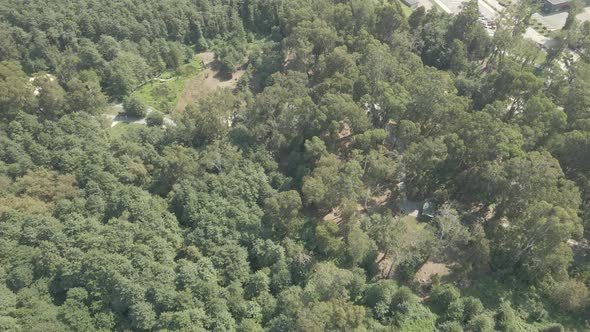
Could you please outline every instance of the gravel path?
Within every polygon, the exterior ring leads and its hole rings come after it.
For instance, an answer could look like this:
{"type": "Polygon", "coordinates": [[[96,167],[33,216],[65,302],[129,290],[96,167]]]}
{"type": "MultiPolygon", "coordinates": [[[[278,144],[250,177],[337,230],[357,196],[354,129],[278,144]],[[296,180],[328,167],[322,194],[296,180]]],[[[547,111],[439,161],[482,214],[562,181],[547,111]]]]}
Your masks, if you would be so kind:
{"type": "MultiPolygon", "coordinates": [[[[116,104],[111,107],[119,110],[119,113],[115,115],[113,114],[105,114],[104,116],[108,119],[112,121],[111,128],[121,123],[147,125],[146,118],[129,117],[123,112],[123,108],[122,104],[116,104]]],[[[165,126],[168,127],[172,126],[176,126],[176,123],[171,119],[169,115],[164,115],[163,121],[165,126]]],[[[154,109],[148,106],[147,110],[146,115],[154,111],[154,109]]]]}

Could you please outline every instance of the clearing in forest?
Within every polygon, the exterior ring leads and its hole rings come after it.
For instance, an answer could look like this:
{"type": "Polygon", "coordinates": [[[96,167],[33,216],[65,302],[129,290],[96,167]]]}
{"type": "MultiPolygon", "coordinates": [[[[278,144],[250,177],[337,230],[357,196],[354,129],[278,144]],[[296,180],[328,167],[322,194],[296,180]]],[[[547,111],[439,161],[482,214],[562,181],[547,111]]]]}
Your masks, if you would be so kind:
{"type": "Polygon", "coordinates": [[[225,75],[220,72],[218,63],[213,52],[204,52],[197,55],[200,63],[204,65],[204,69],[197,75],[193,76],[186,81],[184,88],[176,105],[176,111],[182,111],[188,105],[212,93],[218,88],[227,88],[231,89],[235,88],[237,82],[246,71],[241,68],[230,76],[225,75]]]}
{"type": "Polygon", "coordinates": [[[434,276],[438,275],[439,277],[443,277],[449,275],[451,271],[449,264],[438,262],[434,262],[429,260],[423,264],[417,272],[416,272],[414,280],[422,285],[426,285],[431,283],[434,276]]]}
{"type": "Polygon", "coordinates": [[[199,57],[195,56],[190,62],[181,66],[176,70],[168,70],[159,75],[137,89],[132,95],[140,100],[147,106],[165,113],[167,113],[174,109],[178,102],[180,96],[184,91],[187,81],[199,74],[202,70],[201,61],[199,57]]]}

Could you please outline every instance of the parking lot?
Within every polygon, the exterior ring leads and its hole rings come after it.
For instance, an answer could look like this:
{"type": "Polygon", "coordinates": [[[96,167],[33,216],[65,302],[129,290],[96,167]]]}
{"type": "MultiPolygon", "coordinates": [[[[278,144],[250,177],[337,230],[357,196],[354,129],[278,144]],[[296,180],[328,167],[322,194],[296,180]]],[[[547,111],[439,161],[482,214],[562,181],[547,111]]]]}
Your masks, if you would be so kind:
{"type": "MultiPolygon", "coordinates": [[[[567,12],[556,13],[547,15],[542,13],[537,13],[532,16],[536,19],[550,30],[557,30],[562,28],[565,23],[566,19],[568,15],[567,12]]],[[[590,21],[590,7],[586,7],[583,12],[577,15],[577,19],[581,21],[590,21]]]]}
{"type": "MultiPolygon", "coordinates": [[[[562,28],[565,23],[567,16],[567,12],[562,12],[551,14],[537,13],[532,16],[550,30],[557,30],[562,28]]],[[[484,17],[493,20],[497,14],[497,11],[502,8],[496,0],[480,0],[478,1],[480,12],[484,17]]],[[[452,15],[459,12],[463,3],[468,0],[433,0],[433,1],[443,5],[442,7],[448,9],[452,15]]],[[[586,7],[583,12],[578,15],[577,19],[582,22],[586,21],[590,21],[590,7],[586,7]]]]}
{"type": "Polygon", "coordinates": [[[430,9],[434,6],[431,0],[416,0],[418,4],[417,7],[423,6],[426,9],[424,10],[428,10],[430,9]]]}
{"type": "MultiPolygon", "coordinates": [[[[456,14],[461,11],[461,6],[462,8],[463,3],[467,2],[467,0],[437,0],[449,9],[452,14],[456,14]]],[[[493,19],[495,17],[496,13],[492,7],[485,2],[480,0],[478,2],[480,13],[485,17],[489,19],[493,19]]]]}
{"type": "MultiPolygon", "coordinates": [[[[479,10],[480,14],[479,21],[489,34],[492,35],[494,34],[496,28],[495,19],[498,12],[491,6],[495,5],[500,6],[495,0],[487,0],[484,2],[483,0],[478,1],[479,10]]],[[[451,14],[456,14],[461,11],[463,5],[467,0],[432,0],[441,8],[447,12],[451,14]]]]}

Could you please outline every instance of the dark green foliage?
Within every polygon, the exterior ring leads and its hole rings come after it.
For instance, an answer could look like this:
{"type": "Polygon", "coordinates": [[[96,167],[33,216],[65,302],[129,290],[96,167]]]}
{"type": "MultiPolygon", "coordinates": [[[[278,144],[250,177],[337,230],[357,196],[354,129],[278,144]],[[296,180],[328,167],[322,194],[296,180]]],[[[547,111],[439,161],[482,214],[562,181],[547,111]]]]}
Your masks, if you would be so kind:
{"type": "Polygon", "coordinates": [[[161,126],[164,122],[164,114],[156,110],[154,110],[148,114],[146,118],[147,125],[150,126],[161,126]]]}
{"type": "Polygon", "coordinates": [[[546,327],[542,329],[542,332],[561,332],[565,331],[564,327],[560,324],[553,324],[551,325],[546,327]]]}
{"type": "Polygon", "coordinates": [[[144,103],[137,98],[133,97],[126,97],[123,103],[123,109],[127,116],[132,117],[138,118],[142,118],[146,116],[147,110],[147,109],[144,103]]]}
{"type": "Polygon", "coordinates": [[[431,294],[430,300],[432,305],[437,311],[442,313],[447,312],[452,303],[459,299],[460,295],[459,291],[451,285],[442,285],[434,288],[431,294]]]}
{"type": "MultiPolygon", "coordinates": [[[[399,1],[271,0],[22,1],[3,0],[0,15],[0,331],[460,331],[583,330],[589,307],[588,260],[584,250],[590,224],[590,78],[588,26],[570,18],[543,66],[533,66],[539,53],[521,37],[536,6],[526,0],[507,8],[491,38],[479,22],[478,1],[468,1],[456,16],[418,8],[407,18],[399,1]],[[217,91],[167,115],[146,108],[134,91],[162,73],[183,75],[195,52],[213,51],[224,80],[244,70],[235,90],[217,91]],[[126,115],[146,121],[109,128],[104,113],[122,99],[126,115]],[[426,200],[437,207],[431,219],[407,215],[426,200]],[[567,46],[579,53],[579,60],[560,60],[567,46]]],[[[161,97],[172,93],[163,83],[152,92],[161,97]]]]}
{"type": "Polygon", "coordinates": [[[510,332],[514,331],[518,331],[518,328],[516,320],[516,314],[513,308],[511,307],[509,302],[502,302],[500,306],[496,315],[496,326],[502,331],[510,332]]]}

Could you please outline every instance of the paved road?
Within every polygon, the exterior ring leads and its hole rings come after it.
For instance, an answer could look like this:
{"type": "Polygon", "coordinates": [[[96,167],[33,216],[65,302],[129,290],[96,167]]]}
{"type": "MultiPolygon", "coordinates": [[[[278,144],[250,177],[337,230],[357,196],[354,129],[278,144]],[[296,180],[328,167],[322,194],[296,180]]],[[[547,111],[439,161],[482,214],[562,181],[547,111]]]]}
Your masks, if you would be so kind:
{"type": "Polygon", "coordinates": [[[487,2],[485,2],[481,0],[478,1],[480,13],[487,18],[493,21],[495,21],[496,18],[498,14],[498,11],[487,2]]]}
{"type": "Polygon", "coordinates": [[[496,0],[484,0],[486,1],[481,0],[480,1],[484,2],[489,6],[496,12],[499,12],[505,8],[496,0]]]}
{"type": "Polygon", "coordinates": [[[453,12],[453,10],[448,7],[447,4],[448,2],[452,2],[450,1],[445,1],[437,0],[433,0],[435,3],[447,13],[452,14],[453,12]]]}

